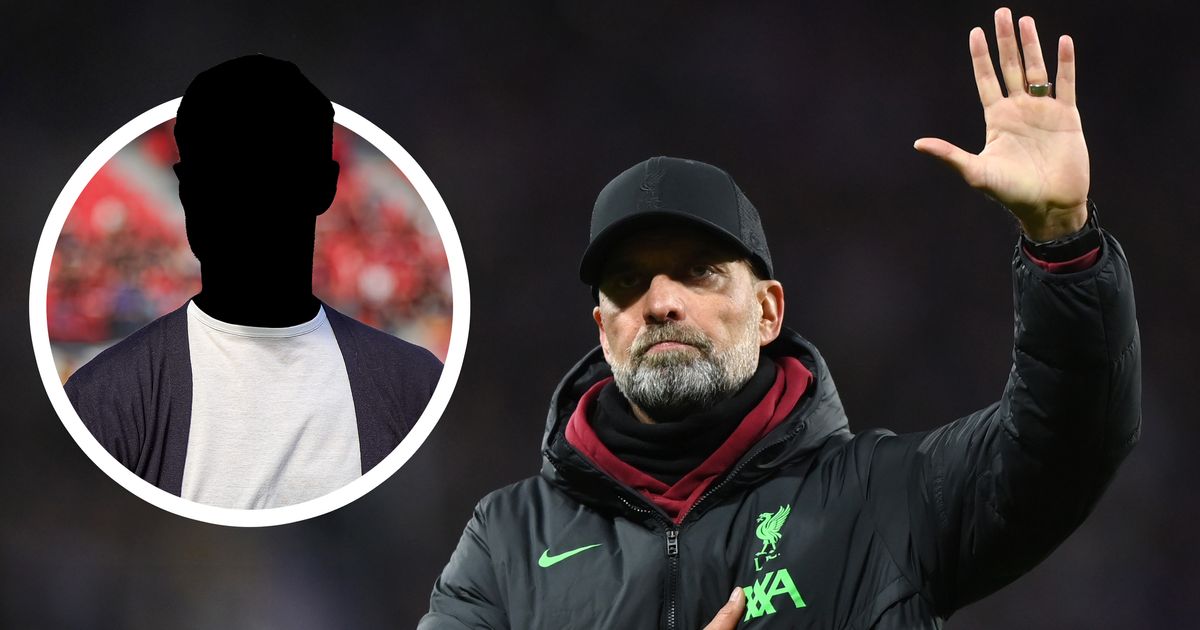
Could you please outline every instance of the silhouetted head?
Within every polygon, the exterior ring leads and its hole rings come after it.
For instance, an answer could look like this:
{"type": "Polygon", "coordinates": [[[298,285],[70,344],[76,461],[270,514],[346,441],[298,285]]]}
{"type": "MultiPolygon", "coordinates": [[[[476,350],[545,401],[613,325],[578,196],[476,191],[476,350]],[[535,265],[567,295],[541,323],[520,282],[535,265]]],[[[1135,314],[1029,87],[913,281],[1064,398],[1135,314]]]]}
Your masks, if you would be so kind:
{"type": "Polygon", "coordinates": [[[174,132],[181,159],[175,167],[180,183],[180,199],[184,206],[189,244],[203,266],[239,266],[264,270],[306,261],[310,269],[316,217],[329,207],[336,191],[338,164],[332,158],[333,109],[329,100],[292,63],[258,54],[229,60],[199,74],[186,89],[179,108],[174,132]]]}

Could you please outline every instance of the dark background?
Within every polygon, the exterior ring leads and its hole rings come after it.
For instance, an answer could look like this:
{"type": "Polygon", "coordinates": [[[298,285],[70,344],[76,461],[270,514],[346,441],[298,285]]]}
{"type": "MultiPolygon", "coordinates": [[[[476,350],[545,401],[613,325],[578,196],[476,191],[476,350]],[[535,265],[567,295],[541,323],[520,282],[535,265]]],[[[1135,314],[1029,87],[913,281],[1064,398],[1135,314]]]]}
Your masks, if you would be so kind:
{"type": "MultiPolygon", "coordinates": [[[[991,30],[993,4],[956,2],[921,10],[803,3],[706,6],[681,2],[559,2],[476,6],[440,2],[337,7],[313,2],[209,3],[193,10],[157,4],[79,7],[53,2],[4,3],[0,11],[0,145],[7,225],[1,231],[5,428],[0,444],[0,626],[8,628],[401,628],[414,626],[476,500],[491,489],[537,472],[545,404],[561,373],[596,342],[589,293],[574,276],[594,195],[612,176],[648,155],[667,154],[711,161],[729,170],[761,211],[788,300],[787,322],[823,348],[855,428],[926,429],[982,406],[998,396],[1006,378],[1011,330],[1009,260],[1017,229],[1003,211],[911,145],[918,136],[938,135],[978,151],[985,131],[968,60],[967,33],[976,24],[991,30]],[[104,476],[73,443],[52,410],[36,373],[27,324],[28,283],[37,239],[52,203],[75,168],[100,141],[137,114],[179,95],[197,71],[251,51],[292,59],[328,96],[378,124],[416,157],[440,190],[457,222],[471,274],[473,313],[469,347],[456,395],[426,445],[396,476],[350,507],[301,524],[249,531],[191,522],[144,504],[104,476]]],[[[1091,517],[1057,552],[1014,585],[952,617],[949,628],[1193,628],[1199,563],[1194,358],[1197,348],[1196,205],[1187,179],[1196,175],[1198,91],[1193,9],[1061,1],[1050,7],[1014,6],[1034,14],[1049,53],[1060,32],[1076,37],[1079,101],[1092,160],[1092,192],[1104,225],[1122,240],[1134,272],[1144,344],[1144,437],[1091,517]]]]}

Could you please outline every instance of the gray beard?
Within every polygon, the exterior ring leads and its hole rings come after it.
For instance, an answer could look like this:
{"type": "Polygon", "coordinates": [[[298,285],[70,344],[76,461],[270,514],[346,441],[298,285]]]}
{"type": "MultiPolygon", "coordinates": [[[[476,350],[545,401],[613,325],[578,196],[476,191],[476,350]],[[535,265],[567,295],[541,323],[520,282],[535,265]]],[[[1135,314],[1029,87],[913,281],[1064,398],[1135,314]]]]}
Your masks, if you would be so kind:
{"type": "Polygon", "coordinates": [[[617,388],[626,398],[657,422],[676,420],[695,412],[710,408],[736,393],[751,377],[757,368],[759,349],[756,327],[749,328],[740,340],[725,351],[714,351],[707,337],[695,329],[674,324],[667,324],[648,329],[634,344],[628,362],[610,364],[617,388]],[[668,340],[686,343],[699,350],[675,350],[646,355],[644,351],[654,344],[668,340]]]}

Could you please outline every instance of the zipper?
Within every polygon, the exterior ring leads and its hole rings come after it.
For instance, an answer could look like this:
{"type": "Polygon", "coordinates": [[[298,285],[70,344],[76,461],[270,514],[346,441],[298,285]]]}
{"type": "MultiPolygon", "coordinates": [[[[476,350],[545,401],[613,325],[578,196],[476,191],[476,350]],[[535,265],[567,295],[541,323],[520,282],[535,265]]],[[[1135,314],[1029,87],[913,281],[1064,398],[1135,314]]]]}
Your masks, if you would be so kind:
{"type": "Polygon", "coordinates": [[[666,531],[666,549],[668,557],[677,557],[679,549],[678,544],[679,530],[673,528],[666,531]]]}
{"type": "Polygon", "coordinates": [[[666,544],[665,548],[668,561],[668,572],[666,584],[666,594],[665,627],[669,630],[677,629],[678,605],[679,542],[680,528],[664,518],[662,514],[655,510],[648,509],[634,504],[621,495],[616,496],[629,508],[634,511],[651,515],[665,527],[666,544]]]}
{"type": "Polygon", "coordinates": [[[666,532],[666,551],[669,561],[667,612],[667,620],[666,627],[670,630],[674,630],[677,626],[677,607],[679,560],[679,529],[672,526],[666,532]]]}
{"type": "MultiPolygon", "coordinates": [[[[673,630],[677,628],[679,553],[679,542],[680,528],[671,523],[664,522],[666,528],[666,554],[668,558],[669,568],[667,587],[668,595],[667,600],[666,629],[673,630]]],[[[677,521],[682,524],[695,507],[733,479],[741,469],[763,452],[793,438],[797,433],[790,433],[774,442],[757,449],[750,455],[737,464],[719,483],[707,489],[677,521]]],[[[632,509],[658,515],[651,511],[635,506],[620,496],[623,502],[632,509]]]]}

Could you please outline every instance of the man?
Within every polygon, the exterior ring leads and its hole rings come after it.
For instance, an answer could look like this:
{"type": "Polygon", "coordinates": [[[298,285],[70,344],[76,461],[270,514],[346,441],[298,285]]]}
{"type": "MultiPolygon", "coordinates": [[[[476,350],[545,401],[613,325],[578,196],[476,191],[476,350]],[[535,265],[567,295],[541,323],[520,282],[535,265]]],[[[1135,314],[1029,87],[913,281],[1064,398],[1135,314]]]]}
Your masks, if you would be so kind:
{"type": "Polygon", "coordinates": [[[222,507],[252,509],[291,505],[324,495],[359,477],[389,454],[421,415],[440,376],[441,364],[431,353],[338,313],[311,294],[316,218],[331,206],[340,166],[332,158],[333,110],[330,101],[289,62],[258,55],[230,60],[198,75],[184,93],[174,131],[181,158],[177,166],[188,241],[201,266],[202,291],[185,305],[142,328],[80,368],[65,385],[70,400],[94,436],[119,461],[148,482],[186,499],[222,507]]]}
{"type": "Polygon", "coordinates": [[[580,277],[596,291],[600,346],[571,369],[554,395],[547,423],[542,474],[492,493],[479,503],[453,556],[436,583],[422,628],[734,628],[938,628],[952,612],[1013,580],[1041,560],[1085,518],[1140,433],[1139,344],[1128,270],[1121,249],[1088,212],[1088,160],[1075,103],[1073,44],[1065,35],[1059,43],[1057,95],[1052,97],[1032,18],[1019,21],[1026,54],[1022,65],[1011,14],[1002,8],[995,19],[1006,97],[1001,94],[981,28],[971,31],[970,46],[988,128],[987,147],[975,156],[936,138],[918,140],[916,149],[939,157],[1013,212],[1024,231],[1013,258],[1017,326],[1012,372],[1000,401],[932,431],[900,436],[880,429],[851,435],[826,363],[813,345],[782,325],[785,301],[756,211],[726,173],[710,165],[669,158],[653,158],[620,174],[598,195],[580,277]]]}

